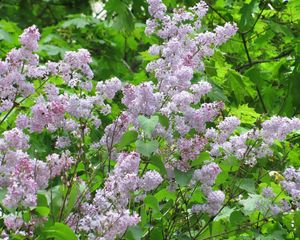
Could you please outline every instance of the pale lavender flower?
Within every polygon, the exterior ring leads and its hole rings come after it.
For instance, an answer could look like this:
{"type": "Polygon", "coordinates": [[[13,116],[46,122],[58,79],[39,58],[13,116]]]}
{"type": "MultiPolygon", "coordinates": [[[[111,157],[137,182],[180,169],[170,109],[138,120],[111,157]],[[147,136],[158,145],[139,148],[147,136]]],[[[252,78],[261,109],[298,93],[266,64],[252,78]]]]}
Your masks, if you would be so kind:
{"type": "Polygon", "coordinates": [[[24,30],[24,31],[20,37],[20,43],[27,49],[31,51],[36,51],[38,48],[38,43],[37,43],[40,37],[40,34],[36,26],[34,25],[30,27],[24,30]]]}
{"type": "Polygon", "coordinates": [[[141,188],[145,190],[145,191],[149,191],[153,190],[159,186],[163,180],[163,179],[159,173],[154,170],[153,170],[146,172],[141,180],[140,184],[141,188]]]}

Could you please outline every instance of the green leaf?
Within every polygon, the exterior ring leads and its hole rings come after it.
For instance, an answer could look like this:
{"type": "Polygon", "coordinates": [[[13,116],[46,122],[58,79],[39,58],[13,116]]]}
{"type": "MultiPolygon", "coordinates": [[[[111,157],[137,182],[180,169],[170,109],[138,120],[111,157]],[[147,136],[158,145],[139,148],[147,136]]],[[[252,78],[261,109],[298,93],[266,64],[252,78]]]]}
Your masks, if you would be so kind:
{"type": "Polygon", "coordinates": [[[39,46],[39,50],[40,52],[44,51],[50,56],[54,56],[60,54],[62,56],[65,52],[67,50],[53,45],[45,44],[39,46]]]}
{"type": "Polygon", "coordinates": [[[263,198],[262,195],[252,194],[250,193],[248,198],[246,199],[239,200],[239,203],[243,205],[243,212],[247,215],[249,215],[257,209],[257,203],[264,199],[263,198]]]}
{"type": "Polygon", "coordinates": [[[258,4],[259,4],[258,0],[253,0],[248,4],[244,4],[240,11],[241,15],[241,18],[239,24],[239,28],[241,31],[245,31],[249,29],[252,25],[254,22],[253,13],[257,12],[258,10],[258,4]]]}
{"type": "Polygon", "coordinates": [[[160,173],[163,175],[166,175],[167,173],[167,172],[160,156],[158,155],[153,155],[150,160],[150,163],[158,168],[160,173]]]}
{"type": "Polygon", "coordinates": [[[155,218],[159,218],[163,215],[160,212],[159,204],[158,200],[153,196],[149,195],[144,199],[144,203],[147,207],[152,209],[153,213],[153,217],[155,218]]]}
{"type": "Polygon", "coordinates": [[[2,201],[5,197],[7,193],[7,189],[3,188],[0,188],[0,199],[1,203],[2,201]]]}
{"type": "Polygon", "coordinates": [[[295,233],[296,231],[296,236],[300,237],[300,212],[298,211],[296,211],[294,217],[295,226],[296,230],[295,233]]]}
{"type": "Polygon", "coordinates": [[[137,151],[143,155],[147,157],[150,157],[152,153],[156,151],[157,150],[159,146],[159,142],[157,140],[153,140],[148,142],[145,142],[141,140],[139,140],[135,142],[137,151]]]}
{"type": "Polygon", "coordinates": [[[113,16],[114,16],[113,22],[113,26],[119,30],[124,30],[122,31],[130,32],[134,30],[134,17],[127,5],[124,1],[120,0],[110,0],[105,3],[105,8],[108,12],[108,15],[113,16]]]}
{"type": "Polygon", "coordinates": [[[217,221],[223,219],[229,220],[229,219],[231,215],[235,210],[235,208],[224,207],[220,213],[214,218],[214,221],[217,221]]]}
{"type": "Polygon", "coordinates": [[[255,183],[254,179],[248,178],[243,178],[245,179],[240,179],[240,182],[236,185],[240,186],[238,187],[245,190],[249,193],[255,193],[256,191],[255,187],[255,183]]]}
{"type": "Polygon", "coordinates": [[[30,219],[30,212],[28,211],[24,211],[22,215],[23,219],[26,223],[29,223],[30,219]]]}
{"type": "Polygon", "coordinates": [[[51,210],[47,207],[39,206],[41,207],[36,207],[35,210],[39,215],[43,217],[47,217],[49,215],[50,211],[51,210]]]}
{"type": "Polygon", "coordinates": [[[47,238],[53,238],[56,240],[76,240],[78,239],[72,229],[68,226],[62,223],[58,223],[57,221],[54,225],[45,230],[47,238]]]}
{"type": "Polygon", "coordinates": [[[73,184],[71,191],[69,195],[67,204],[65,210],[64,214],[66,215],[70,215],[69,214],[73,209],[75,203],[76,203],[79,193],[79,188],[78,184],[73,184]]]}
{"type": "Polygon", "coordinates": [[[143,235],[143,231],[140,226],[136,225],[138,226],[132,226],[127,229],[126,235],[126,239],[135,240],[139,240],[141,239],[143,235]]]}
{"type": "Polygon", "coordinates": [[[229,114],[238,117],[241,121],[242,123],[249,124],[254,124],[260,116],[260,114],[256,112],[255,111],[253,108],[248,107],[248,105],[246,104],[242,105],[241,105],[237,108],[232,108],[229,114]]]}
{"type": "Polygon", "coordinates": [[[156,197],[158,201],[164,200],[164,199],[168,200],[172,199],[174,201],[176,200],[176,196],[175,192],[169,191],[166,189],[164,188],[162,189],[158,192],[155,194],[155,198],[156,197]]]}
{"type": "Polygon", "coordinates": [[[152,61],[158,59],[158,57],[154,55],[150,55],[148,51],[144,51],[139,53],[143,60],[146,61],[152,61]]]}
{"type": "Polygon", "coordinates": [[[177,169],[174,170],[175,175],[175,179],[178,184],[183,187],[184,186],[186,186],[191,180],[193,176],[194,170],[190,170],[186,172],[183,172],[177,169]]]}
{"type": "Polygon", "coordinates": [[[129,145],[137,140],[138,134],[136,131],[132,130],[130,131],[128,131],[124,133],[120,140],[117,144],[117,147],[120,148],[124,148],[124,147],[129,145]]]}
{"type": "Polygon", "coordinates": [[[253,98],[256,96],[256,93],[254,85],[249,79],[249,78],[244,76],[233,70],[229,69],[226,75],[226,77],[228,85],[227,87],[230,92],[234,95],[236,99],[238,104],[244,102],[246,96],[253,98]]]}
{"type": "Polygon", "coordinates": [[[11,37],[9,33],[1,29],[0,30],[0,40],[4,40],[10,42],[11,41],[11,37]]]}
{"type": "Polygon", "coordinates": [[[83,28],[87,25],[91,23],[88,21],[87,20],[83,15],[82,17],[78,17],[68,20],[65,21],[62,25],[63,28],[66,28],[71,26],[75,26],[77,28],[83,28]]]}
{"type": "Polygon", "coordinates": [[[207,152],[201,152],[198,156],[193,162],[192,160],[191,166],[198,166],[204,162],[204,161],[209,160],[211,159],[210,154],[207,152]]]}
{"type": "Polygon", "coordinates": [[[151,116],[151,118],[150,119],[144,116],[140,115],[139,117],[138,115],[138,120],[142,129],[143,129],[146,135],[146,136],[150,138],[151,136],[152,131],[154,130],[157,125],[159,121],[159,117],[157,116],[151,116]]]}
{"type": "Polygon", "coordinates": [[[161,125],[167,129],[168,129],[170,124],[169,121],[168,117],[166,117],[166,116],[162,114],[158,114],[159,118],[159,121],[161,125]]]}
{"type": "Polygon", "coordinates": [[[270,21],[269,23],[272,30],[276,33],[281,33],[288,37],[289,37],[293,38],[294,36],[291,30],[285,25],[277,23],[273,21],[270,21]]]}
{"type": "Polygon", "coordinates": [[[162,228],[158,227],[155,227],[151,232],[150,240],[161,240],[165,239],[163,237],[163,232],[162,228]]]}
{"type": "Polygon", "coordinates": [[[222,171],[220,174],[219,173],[215,182],[216,185],[219,185],[225,183],[228,179],[229,175],[227,171],[222,171]]]}
{"type": "Polygon", "coordinates": [[[240,211],[235,211],[231,213],[230,217],[230,221],[233,225],[237,225],[240,224],[247,219],[245,215],[242,215],[244,214],[240,211]]]}

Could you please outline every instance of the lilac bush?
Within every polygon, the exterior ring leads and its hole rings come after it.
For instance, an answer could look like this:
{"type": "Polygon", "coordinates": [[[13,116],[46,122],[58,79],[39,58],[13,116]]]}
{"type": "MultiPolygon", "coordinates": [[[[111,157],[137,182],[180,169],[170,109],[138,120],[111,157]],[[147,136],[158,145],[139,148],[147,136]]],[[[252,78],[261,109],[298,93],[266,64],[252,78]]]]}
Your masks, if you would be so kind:
{"type": "MultiPolygon", "coordinates": [[[[159,218],[162,225],[177,222],[188,224],[188,230],[178,224],[175,231],[171,226],[161,229],[164,239],[177,239],[179,233],[187,233],[190,239],[199,239],[206,234],[209,225],[229,207],[234,211],[237,207],[243,211],[245,201],[257,198],[254,211],[259,211],[258,222],[280,214],[292,212],[291,204],[299,208],[299,170],[283,165],[283,176],[275,170],[281,181],[269,181],[266,187],[259,181],[249,187],[243,180],[249,172],[258,170],[258,180],[267,175],[261,175],[260,171],[267,171],[261,164],[278,155],[277,146],[286,139],[288,135],[300,129],[300,119],[274,116],[265,121],[261,125],[241,128],[242,123],[236,116],[223,116],[226,112],[225,104],[220,101],[207,101],[213,88],[210,82],[194,77],[205,70],[204,60],[213,55],[216,48],[231,38],[237,31],[237,27],[233,22],[218,26],[212,31],[202,31],[201,21],[208,9],[204,1],[189,9],[179,8],[169,13],[161,0],[148,0],[151,18],[147,20],[145,32],[160,39],[159,43],[151,46],[148,53],[155,57],[146,66],[150,79],[137,85],[126,83],[115,77],[102,82],[96,82],[90,65],[92,58],[87,50],[81,49],[75,52],[66,52],[62,61],[41,63],[37,54],[40,33],[35,26],[27,28],[20,37],[21,48],[11,50],[0,64],[0,79],[1,137],[0,141],[1,171],[0,185],[3,192],[1,203],[1,212],[4,223],[1,238],[10,239],[17,236],[21,239],[45,239],[57,236],[56,224],[60,223],[78,239],[113,239],[130,238],[128,233],[137,226],[142,233],[139,238],[146,237],[156,225],[159,218]],[[158,197],[163,190],[175,197],[167,203],[168,195],[158,197]],[[120,106],[120,113],[112,115],[112,107],[120,106]],[[48,138],[45,149],[38,144],[48,138]]],[[[253,220],[249,213],[243,212],[244,216],[253,220]]]]}

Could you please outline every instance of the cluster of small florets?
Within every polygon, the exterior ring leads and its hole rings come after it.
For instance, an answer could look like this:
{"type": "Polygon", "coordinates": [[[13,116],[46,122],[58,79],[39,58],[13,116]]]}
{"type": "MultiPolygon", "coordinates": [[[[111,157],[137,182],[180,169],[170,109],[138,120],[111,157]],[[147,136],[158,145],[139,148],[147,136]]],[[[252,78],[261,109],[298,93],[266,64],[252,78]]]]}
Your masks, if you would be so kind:
{"type": "Polygon", "coordinates": [[[204,147],[207,142],[206,139],[196,136],[190,139],[182,138],[178,139],[177,144],[180,154],[181,158],[179,161],[175,161],[173,165],[178,169],[182,171],[186,171],[186,170],[190,169],[189,160],[195,160],[196,158],[204,147]]]}
{"type": "Polygon", "coordinates": [[[264,122],[262,124],[261,136],[265,143],[272,145],[275,140],[283,141],[289,133],[300,129],[300,119],[296,118],[292,118],[292,119],[285,117],[273,116],[271,119],[264,122]]]}
{"type": "Polygon", "coordinates": [[[183,90],[187,88],[191,85],[190,81],[193,76],[194,69],[203,70],[203,59],[208,56],[212,55],[214,51],[212,45],[216,46],[225,42],[236,33],[237,29],[235,24],[227,23],[224,27],[218,26],[214,32],[199,32],[200,22],[207,11],[207,5],[202,1],[195,6],[189,9],[175,9],[172,15],[167,14],[167,9],[161,0],[149,0],[149,12],[152,18],[147,21],[146,34],[152,34],[156,33],[158,37],[162,38],[165,41],[160,45],[151,46],[150,53],[156,55],[160,55],[160,58],[147,65],[147,70],[154,73],[159,82],[159,90],[168,95],[168,92],[172,94],[177,91],[183,90]]]}
{"type": "MultiPolygon", "coordinates": [[[[3,159],[1,166],[1,177],[0,186],[7,188],[7,192],[3,201],[4,205],[12,208],[20,206],[27,207],[32,207],[36,206],[37,194],[37,190],[44,189],[48,186],[49,179],[59,175],[64,170],[68,170],[73,162],[73,160],[69,153],[64,153],[60,156],[56,154],[49,155],[46,162],[35,159],[31,159],[27,153],[22,151],[23,146],[19,144],[25,139],[20,139],[15,141],[15,145],[6,149],[2,147],[1,152],[3,159]]],[[[4,135],[9,135],[11,131],[4,132],[4,135]]]]}
{"type": "MultiPolygon", "coordinates": [[[[154,45],[150,47],[149,52],[154,55],[159,55],[159,58],[151,62],[147,66],[147,71],[153,73],[158,80],[157,84],[146,82],[137,86],[129,85],[125,85],[123,89],[123,97],[122,102],[127,108],[122,114],[128,121],[123,125],[127,126],[131,123],[137,131],[140,128],[137,120],[137,115],[143,115],[150,116],[155,113],[159,112],[168,118],[170,122],[169,128],[163,127],[159,123],[153,133],[164,137],[171,144],[175,144],[180,155],[180,160],[176,161],[172,161],[172,166],[182,170],[187,170],[189,167],[189,161],[195,159],[205,145],[207,141],[199,135],[205,133],[206,123],[213,121],[219,114],[224,105],[222,102],[204,103],[200,104],[201,98],[213,88],[208,82],[203,81],[193,84],[191,82],[195,70],[202,69],[203,59],[213,53],[212,45],[218,45],[228,40],[236,31],[235,25],[227,24],[223,27],[217,27],[214,33],[199,33],[199,22],[207,11],[207,6],[204,1],[189,9],[176,9],[172,15],[167,14],[167,7],[159,0],[149,0],[149,12],[152,17],[147,23],[146,34],[154,34],[163,39],[162,45],[154,45]],[[197,134],[186,140],[186,135],[192,130],[196,130],[197,134]],[[174,137],[179,133],[180,137],[174,137]]],[[[108,143],[115,143],[120,137],[118,133],[123,131],[118,131],[118,124],[113,123],[105,129],[106,134],[101,143],[109,147],[113,145],[108,143]],[[111,141],[113,133],[117,136],[111,141]]]]}
{"type": "MultiPolygon", "coordinates": [[[[41,80],[40,91],[28,113],[19,112],[15,122],[15,128],[3,132],[3,136],[0,140],[0,155],[2,159],[0,169],[1,174],[0,181],[0,187],[8,189],[2,202],[5,207],[22,209],[36,207],[37,203],[37,192],[48,187],[49,180],[55,177],[63,175],[68,170],[74,162],[73,155],[66,149],[73,144],[70,138],[77,139],[82,137],[82,133],[87,134],[90,127],[98,127],[101,123],[98,117],[99,112],[107,115],[111,109],[104,99],[112,99],[121,88],[120,80],[114,78],[105,82],[100,92],[100,84],[93,97],[86,94],[79,94],[83,91],[91,92],[93,85],[91,81],[93,73],[89,65],[91,57],[87,50],[81,49],[76,52],[67,52],[63,60],[57,63],[49,62],[44,65],[40,65],[38,56],[33,52],[38,50],[39,30],[33,26],[26,29],[20,37],[21,48],[10,51],[5,61],[0,61],[0,111],[11,111],[19,106],[35,91],[33,81],[37,78],[41,80]],[[43,159],[37,160],[27,153],[30,147],[29,141],[31,132],[41,133],[46,130],[52,133],[52,139],[55,139],[55,147],[60,152],[50,154],[43,159]],[[57,76],[62,78],[67,86],[74,89],[68,93],[62,92],[60,88],[51,82],[51,76],[57,76]],[[92,111],[95,109],[99,110],[96,114],[92,111]],[[65,131],[63,137],[59,134],[65,131]],[[82,126],[83,119],[86,123],[82,126]]],[[[22,231],[22,227],[28,231],[29,224],[20,224],[19,217],[11,215],[8,219],[4,218],[8,229],[22,231]]],[[[34,214],[29,221],[33,222],[34,214]]]]}
{"type": "Polygon", "coordinates": [[[233,155],[239,159],[244,161],[246,165],[254,166],[257,162],[258,159],[268,156],[272,156],[273,152],[271,148],[275,141],[276,140],[282,141],[292,132],[300,129],[300,119],[295,118],[291,119],[284,117],[279,117],[275,116],[270,119],[264,122],[261,129],[252,129],[239,135],[234,135],[229,137],[230,132],[239,124],[238,120],[230,117],[230,122],[225,121],[232,126],[227,125],[226,129],[220,129],[220,127],[225,128],[224,122],[219,124],[220,134],[217,134],[217,129],[209,129],[206,133],[206,137],[213,139],[210,152],[212,156],[219,156],[223,155],[225,158],[233,155]],[[229,140],[224,141],[228,136],[229,140]],[[230,131],[227,133],[228,129],[230,131]]]}
{"type": "Polygon", "coordinates": [[[130,214],[128,207],[128,204],[130,200],[131,193],[136,190],[141,189],[148,191],[155,189],[163,180],[159,173],[155,171],[147,171],[141,179],[138,175],[140,159],[140,157],[138,153],[133,152],[129,153],[121,153],[117,159],[117,163],[112,173],[105,182],[104,188],[98,190],[91,204],[85,202],[81,208],[81,212],[72,214],[69,217],[70,225],[76,229],[76,225],[80,231],[88,232],[89,239],[114,239],[118,236],[122,236],[128,227],[135,225],[141,220],[137,213],[130,214]]]}
{"type": "Polygon", "coordinates": [[[279,202],[275,202],[276,198],[277,198],[276,195],[271,187],[266,187],[262,189],[262,193],[261,194],[263,198],[262,198],[256,203],[257,209],[261,211],[265,216],[275,216],[281,213],[285,213],[291,210],[291,206],[289,202],[288,203],[285,199],[281,199],[279,202]]]}
{"type": "Polygon", "coordinates": [[[300,169],[295,169],[294,167],[290,167],[285,170],[283,175],[285,179],[286,180],[281,181],[281,185],[284,190],[290,195],[294,203],[297,207],[300,207],[300,169]]]}
{"type": "Polygon", "coordinates": [[[205,165],[200,169],[196,170],[194,173],[193,179],[197,182],[201,182],[201,189],[204,194],[206,197],[207,203],[201,204],[197,204],[192,207],[192,211],[197,213],[198,212],[205,212],[212,216],[217,214],[220,210],[225,199],[225,195],[222,191],[218,190],[214,191],[212,187],[218,175],[221,171],[220,167],[215,163],[210,163],[205,165]]]}
{"type": "Polygon", "coordinates": [[[37,68],[38,62],[38,56],[32,52],[37,50],[37,42],[40,38],[40,34],[35,26],[32,26],[24,31],[20,38],[21,44],[22,42],[22,47],[18,49],[14,49],[9,53],[4,61],[0,61],[0,111],[6,111],[10,109],[15,105],[15,101],[18,96],[26,97],[33,93],[34,93],[34,87],[32,83],[26,81],[26,77],[35,77],[32,69],[36,69],[41,70],[37,68]]]}
{"type": "Polygon", "coordinates": [[[122,103],[128,108],[127,112],[131,114],[134,119],[140,114],[146,115],[150,116],[156,112],[157,112],[161,104],[162,99],[162,95],[158,92],[154,92],[155,88],[151,82],[146,82],[136,86],[130,85],[126,85],[123,89],[123,94],[122,103]]]}

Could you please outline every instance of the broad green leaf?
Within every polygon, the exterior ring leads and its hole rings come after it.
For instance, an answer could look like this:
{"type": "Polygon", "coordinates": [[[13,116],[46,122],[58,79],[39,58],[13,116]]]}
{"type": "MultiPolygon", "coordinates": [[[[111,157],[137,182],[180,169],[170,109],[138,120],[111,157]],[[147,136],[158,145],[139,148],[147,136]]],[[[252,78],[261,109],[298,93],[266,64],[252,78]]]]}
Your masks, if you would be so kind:
{"type": "Polygon", "coordinates": [[[163,215],[160,212],[159,204],[158,200],[153,196],[149,195],[144,199],[144,203],[147,207],[152,209],[153,213],[153,217],[155,218],[159,218],[163,215]]]}
{"type": "Polygon", "coordinates": [[[138,134],[136,131],[132,130],[130,131],[128,131],[124,133],[120,140],[117,144],[117,147],[120,148],[124,148],[124,147],[129,145],[137,140],[138,134]]]}
{"type": "Polygon", "coordinates": [[[138,225],[136,226],[132,226],[127,229],[126,235],[126,239],[135,240],[140,240],[142,238],[143,234],[143,230],[138,225]]]}
{"type": "Polygon", "coordinates": [[[164,127],[167,129],[169,128],[170,122],[169,124],[169,120],[165,115],[161,114],[158,114],[159,118],[159,123],[164,127]]]}
{"type": "Polygon", "coordinates": [[[240,211],[235,211],[231,213],[230,216],[230,222],[235,225],[241,224],[241,223],[247,219],[247,217],[240,211]]]}
{"type": "Polygon", "coordinates": [[[3,188],[0,188],[0,199],[1,203],[2,201],[5,197],[7,193],[7,189],[3,188]]]}
{"type": "Polygon", "coordinates": [[[293,38],[294,36],[291,30],[286,25],[277,23],[273,21],[271,21],[270,20],[269,25],[274,32],[277,33],[281,33],[285,35],[286,36],[293,38]]]}
{"type": "Polygon", "coordinates": [[[60,223],[56,222],[53,226],[50,227],[45,230],[47,238],[47,239],[52,238],[53,238],[56,240],[76,240],[78,239],[72,229],[68,226],[62,223],[60,223]]]}
{"type": "Polygon", "coordinates": [[[167,189],[161,189],[160,191],[155,194],[155,198],[156,197],[158,201],[160,201],[164,199],[168,199],[167,200],[171,199],[175,201],[176,200],[176,196],[175,192],[168,191],[167,189]]]}
{"type": "Polygon", "coordinates": [[[166,175],[167,173],[167,172],[160,156],[158,155],[153,155],[150,159],[150,163],[158,168],[160,173],[163,175],[166,175]]]}
{"type": "Polygon", "coordinates": [[[28,211],[24,211],[22,215],[23,219],[26,223],[29,223],[31,217],[30,216],[30,212],[28,211]]]}
{"type": "Polygon", "coordinates": [[[237,184],[238,187],[245,190],[249,193],[255,193],[256,191],[255,187],[255,183],[254,179],[250,178],[242,178],[244,179],[240,179],[237,184]]]}
{"type": "Polygon", "coordinates": [[[70,194],[69,194],[67,203],[64,213],[65,215],[69,215],[69,214],[73,209],[74,205],[76,202],[79,195],[79,187],[77,183],[76,183],[74,184],[73,184],[70,194]]]}
{"type": "Polygon", "coordinates": [[[231,215],[235,210],[235,208],[224,207],[220,213],[214,218],[214,221],[217,221],[222,219],[229,220],[229,219],[231,215]]]}
{"type": "Polygon", "coordinates": [[[296,231],[296,236],[300,237],[300,212],[298,211],[296,211],[294,215],[294,219],[296,231]]]}
{"type": "Polygon", "coordinates": [[[76,27],[77,28],[83,28],[89,24],[91,23],[83,16],[82,17],[78,17],[68,20],[65,21],[62,25],[63,28],[66,28],[72,26],[72,25],[76,27]]]}
{"type": "Polygon", "coordinates": [[[220,174],[219,173],[215,182],[216,185],[220,185],[221,184],[226,183],[227,179],[228,181],[229,175],[227,171],[222,171],[220,174]]]}
{"type": "Polygon", "coordinates": [[[210,154],[207,152],[201,152],[196,159],[192,161],[191,166],[198,166],[203,163],[203,162],[211,159],[210,154]]]}
{"type": "Polygon", "coordinates": [[[11,37],[9,33],[1,29],[0,30],[0,41],[2,40],[9,41],[7,42],[11,41],[11,37]]]}
{"type": "Polygon", "coordinates": [[[175,179],[178,184],[183,187],[184,186],[186,186],[191,180],[193,176],[194,170],[190,170],[186,172],[183,172],[177,169],[174,170],[175,175],[175,179]]]}
{"type": "Polygon", "coordinates": [[[151,116],[150,119],[144,116],[140,115],[139,117],[138,115],[138,120],[142,129],[143,129],[147,137],[151,138],[151,134],[157,125],[159,121],[159,117],[157,116],[151,116]]]}
{"type": "Polygon", "coordinates": [[[66,50],[66,49],[61,48],[53,45],[46,44],[44,45],[40,45],[39,47],[39,51],[42,52],[42,51],[46,52],[47,55],[52,56],[60,54],[62,56],[63,56],[66,50]]]}
{"type": "Polygon", "coordinates": [[[160,227],[156,227],[151,231],[150,240],[161,240],[165,239],[163,237],[163,229],[160,228],[160,227]]]}
{"type": "Polygon", "coordinates": [[[257,209],[257,205],[260,201],[264,200],[263,199],[262,195],[252,194],[250,193],[248,198],[240,200],[239,199],[239,203],[243,205],[243,212],[247,215],[249,215],[257,209]]]}
{"type": "Polygon", "coordinates": [[[229,114],[238,117],[241,121],[242,123],[249,124],[254,124],[260,116],[260,114],[256,112],[255,111],[253,108],[248,107],[248,105],[246,104],[242,105],[241,105],[237,108],[232,108],[229,114]]]}
{"type": "Polygon", "coordinates": [[[43,217],[47,217],[49,215],[50,211],[51,210],[47,207],[41,206],[39,206],[35,208],[35,210],[39,215],[43,217]]]}
{"type": "Polygon", "coordinates": [[[116,29],[128,32],[130,32],[134,30],[134,20],[133,15],[128,7],[128,5],[124,2],[120,0],[108,0],[105,5],[105,9],[108,11],[110,16],[115,16],[113,19],[113,26],[117,28],[116,29]],[[118,14],[113,14],[116,13],[118,14]]]}
{"type": "Polygon", "coordinates": [[[238,104],[244,102],[246,96],[253,98],[256,96],[256,93],[254,85],[249,79],[249,78],[244,76],[233,70],[229,69],[226,75],[228,85],[227,89],[231,92],[230,93],[234,95],[236,99],[238,104]]]}
{"type": "Polygon", "coordinates": [[[148,142],[145,142],[141,140],[138,140],[135,142],[137,151],[143,155],[147,157],[150,157],[152,153],[153,153],[157,150],[159,146],[159,142],[157,140],[153,140],[148,142]]]}
{"type": "Polygon", "coordinates": [[[241,31],[245,31],[249,29],[254,23],[254,19],[253,14],[254,13],[258,11],[258,7],[259,1],[257,0],[252,0],[249,4],[245,3],[241,9],[240,11],[241,15],[241,19],[239,23],[239,28],[241,31]]]}

